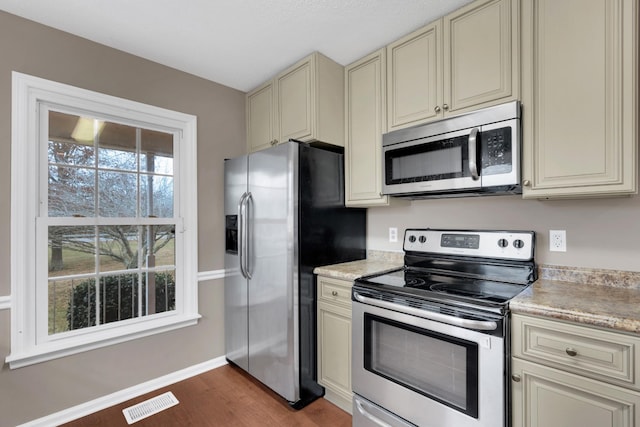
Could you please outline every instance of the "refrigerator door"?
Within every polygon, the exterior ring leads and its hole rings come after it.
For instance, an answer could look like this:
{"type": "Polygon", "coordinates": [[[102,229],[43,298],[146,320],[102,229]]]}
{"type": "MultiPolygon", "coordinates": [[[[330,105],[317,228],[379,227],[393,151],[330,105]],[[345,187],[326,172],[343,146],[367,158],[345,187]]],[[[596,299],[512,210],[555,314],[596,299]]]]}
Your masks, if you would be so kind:
{"type": "Polygon", "coordinates": [[[298,233],[297,197],[298,191],[298,144],[287,143],[279,146],[251,154],[249,158],[249,215],[250,219],[249,236],[249,254],[248,271],[252,278],[249,283],[249,373],[258,379],[290,402],[297,402],[300,396],[299,363],[298,314],[294,307],[298,307],[298,243],[296,237],[298,233]]]}
{"type": "Polygon", "coordinates": [[[225,257],[224,261],[227,274],[224,281],[225,291],[225,335],[226,355],[227,359],[245,370],[249,370],[248,349],[248,308],[247,279],[242,275],[240,267],[240,255],[242,251],[242,240],[245,240],[242,231],[243,222],[239,212],[241,200],[246,199],[247,191],[247,176],[248,156],[243,156],[237,158],[226,160],[224,164],[225,182],[224,207],[225,211],[225,257]]]}

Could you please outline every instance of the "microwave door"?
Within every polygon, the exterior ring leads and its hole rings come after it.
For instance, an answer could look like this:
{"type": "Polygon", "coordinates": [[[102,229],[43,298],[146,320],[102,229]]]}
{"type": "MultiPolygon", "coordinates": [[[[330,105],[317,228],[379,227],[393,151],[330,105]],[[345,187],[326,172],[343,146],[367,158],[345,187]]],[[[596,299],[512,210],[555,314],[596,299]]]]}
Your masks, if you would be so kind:
{"type": "Polygon", "coordinates": [[[426,192],[465,191],[481,188],[481,180],[478,176],[479,154],[479,140],[476,135],[472,135],[472,129],[462,130],[383,147],[383,167],[385,171],[383,194],[405,194],[426,192]],[[470,162],[470,154],[476,161],[476,177],[470,167],[474,162],[470,162]]]}

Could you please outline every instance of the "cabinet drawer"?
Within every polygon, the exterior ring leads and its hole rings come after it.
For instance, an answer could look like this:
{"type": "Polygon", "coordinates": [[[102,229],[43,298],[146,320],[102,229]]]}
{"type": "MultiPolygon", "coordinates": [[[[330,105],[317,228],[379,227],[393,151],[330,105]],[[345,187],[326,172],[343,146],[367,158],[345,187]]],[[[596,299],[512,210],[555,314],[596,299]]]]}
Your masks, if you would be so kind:
{"type": "Polygon", "coordinates": [[[351,294],[352,282],[348,281],[318,276],[318,299],[339,304],[350,307],[351,305],[351,294]]]}
{"type": "Polygon", "coordinates": [[[637,389],[640,388],[635,371],[640,363],[638,359],[638,349],[640,338],[619,333],[595,329],[580,325],[525,316],[513,315],[513,356],[534,361],[580,374],[584,376],[599,379],[637,389]]]}

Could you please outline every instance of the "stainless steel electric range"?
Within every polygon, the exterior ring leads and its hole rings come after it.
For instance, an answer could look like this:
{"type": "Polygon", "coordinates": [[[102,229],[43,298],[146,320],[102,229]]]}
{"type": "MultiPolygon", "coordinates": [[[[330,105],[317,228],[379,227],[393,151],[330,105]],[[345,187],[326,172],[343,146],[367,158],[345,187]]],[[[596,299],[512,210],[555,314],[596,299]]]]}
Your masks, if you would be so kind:
{"type": "Polygon", "coordinates": [[[352,293],[353,310],[352,339],[352,380],[354,395],[353,426],[498,427],[509,427],[509,301],[536,280],[536,267],[534,259],[535,233],[531,231],[468,231],[425,229],[406,229],[404,239],[404,268],[388,273],[356,279],[352,293]]]}

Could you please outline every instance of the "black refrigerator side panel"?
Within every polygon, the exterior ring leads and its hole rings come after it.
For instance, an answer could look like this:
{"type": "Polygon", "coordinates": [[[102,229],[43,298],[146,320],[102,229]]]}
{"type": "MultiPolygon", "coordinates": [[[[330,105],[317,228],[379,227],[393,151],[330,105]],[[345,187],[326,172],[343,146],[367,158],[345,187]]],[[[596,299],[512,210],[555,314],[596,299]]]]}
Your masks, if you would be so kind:
{"type": "Polygon", "coordinates": [[[301,396],[311,398],[323,394],[323,388],[317,384],[316,346],[317,342],[316,309],[316,284],[313,269],[318,266],[333,264],[366,258],[366,209],[356,208],[346,208],[344,204],[344,165],[343,154],[301,144],[300,149],[299,171],[300,175],[299,189],[300,217],[299,223],[300,321],[300,334],[301,350],[300,354],[301,396]]]}

